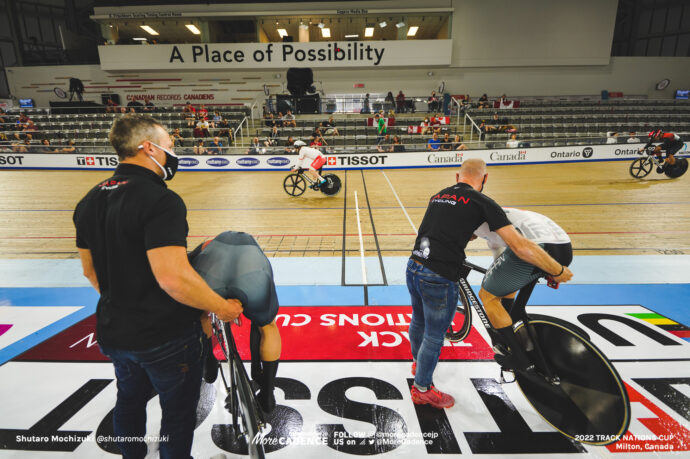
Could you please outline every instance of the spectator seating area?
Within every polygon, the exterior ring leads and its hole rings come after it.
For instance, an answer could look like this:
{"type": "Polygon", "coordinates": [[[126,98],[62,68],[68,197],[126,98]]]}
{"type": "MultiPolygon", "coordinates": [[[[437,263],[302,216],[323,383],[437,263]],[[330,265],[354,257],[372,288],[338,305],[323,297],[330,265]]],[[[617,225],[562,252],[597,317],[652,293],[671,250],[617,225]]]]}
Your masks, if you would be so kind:
{"type": "MultiPolygon", "coordinates": [[[[690,137],[690,105],[689,101],[632,99],[616,99],[607,101],[587,100],[535,100],[523,99],[519,108],[502,110],[470,108],[466,111],[469,117],[451,115],[449,124],[437,125],[440,139],[447,132],[452,142],[456,134],[461,136],[461,140],[469,149],[504,148],[511,133],[504,128],[484,134],[481,139],[476,128],[483,120],[488,122],[498,112],[499,126],[514,127],[519,147],[563,146],[607,143],[607,132],[619,132],[615,143],[625,144],[631,131],[642,142],[646,141],[646,133],[654,128],[678,133],[687,141],[690,137]]],[[[0,134],[0,150],[8,151],[41,152],[42,139],[49,139],[52,150],[62,151],[71,139],[79,152],[112,153],[107,137],[113,119],[121,114],[112,113],[59,115],[51,114],[49,109],[21,109],[33,122],[29,130],[24,123],[18,122],[20,111],[16,109],[0,116],[4,121],[0,134]],[[27,134],[31,134],[27,144],[27,134]]],[[[333,114],[340,136],[324,135],[326,151],[342,153],[378,152],[377,144],[381,140],[376,127],[366,125],[372,114],[333,114]]],[[[409,126],[418,127],[425,118],[430,118],[435,114],[405,113],[396,115],[395,124],[386,128],[391,139],[398,135],[407,152],[425,150],[431,134],[410,133],[409,126]]],[[[284,154],[287,138],[300,139],[308,143],[314,129],[331,115],[296,115],[296,127],[278,127],[277,147],[260,148],[260,152],[284,154]]],[[[193,154],[193,147],[198,144],[182,107],[155,107],[149,114],[159,119],[172,131],[178,127],[184,139],[179,147],[182,154],[193,154]]],[[[244,140],[236,139],[232,149],[221,149],[223,153],[246,154],[252,137],[257,136],[262,147],[272,131],[263,120],[258,119],[253,121],[244,140]]],[[[250,112],[246,107],[206,106],[210,114],[217,111],[228,121],[231,129],[235,130],[250,112]]],[[[219,135],[221,127],[209,129],[210,136],[204,140],[205,146],[209,145],[214,136],[219,135]]],[[[224,136],[222,143],[226,147],[229,143],[224,136]]]]}
{"type": "MultiPolygon", "coordinates": [[[[15,109],[0,115],[4,121],[0,130],[0,148],[7,149],[26,139],[27,134],[31,134],[30,145],[30,152],[41,152],[41,145],[44,139],[48,139],[53,147],[66,146],[71,139],[80,151],[87,150],[94,153],[113,153],[107,137],[114,118],[122,115],[118,113],[82,114],[52,114],[49,109],[35,108],[33,109],[15,109]],[[25,123],[21,123],[19,117],[21,112],[33,122],[32,129],[26,129],[25,123]]],[[[147,113],[158,119],[172,131],[177,127],[184,138],[183,147],[189,147],[190,152],[194,142],[192,127],[188,127],[188,121],[182,107],[156,107],[147,113]]],[[[219,112],[228,123],[230,129],[236,129],[250,111],[241,107],[207,106],[210,113],[219,112]]],[[[211,138],[220,133],[221,127],[209,128],[211,138]]]]}

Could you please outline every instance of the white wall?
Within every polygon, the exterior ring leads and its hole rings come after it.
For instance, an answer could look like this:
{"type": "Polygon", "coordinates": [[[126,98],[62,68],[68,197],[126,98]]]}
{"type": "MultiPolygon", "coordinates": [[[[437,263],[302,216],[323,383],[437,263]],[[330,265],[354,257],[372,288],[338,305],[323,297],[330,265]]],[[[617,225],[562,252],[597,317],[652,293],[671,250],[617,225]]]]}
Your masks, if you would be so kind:
{"type": "Polygon", "coordinates": [[[453,0],[453,66],[461,67],[578,65],[606,65],[609,61],[618,0],[579,0],[575,1],[533,0],[453,0]]]}
{"type": "MultiPolygon", "coordinates": [[[[464,68],[345,70],[314,70],[314,80],[322,81],[325,93],[395,92],[401,89],[408,95],[426,95],[442,81],[446,82],[446,91],[452,94],[495,95],[506,93],[510,96],[529,95],[594,95],[604,89],[638,95],[646,94],[651,98],[672,98],[675,90],[690,87],[688,76],[690,58],[666,58],[614,57],[607,66],[464,68]],[[663,91],[654,91],[654,85],[663,78],[671,79],[670,87],[663,91]],[[365,83],[363,90],[353,88],[353,83],[365,83]],[[435,74],[431,77],[426,76],[429,69],[435,74]]],[[[10,89],[16,97],[33,97],[40,106],[47,106],[49,100],[57,100],[51,89],[57,85],[67,90],[69,76],[78,77],[85,81],[86,86],[109,84],[118,86],[141,85],[136,89],[87,89],[86,99],[98,100],[96,96],[102,92],[118,92],[124,101],[127,94],[141,94],[142,88],[166,88],[162,89],[145,89],[145,93],[160,94],[214,93],[216,103],[248,103],[263,94],[262,87],[264,83],[270,84],[272,93],[279,92],[281,83],[285,82],[285,69],[260,72],[232,72],[224,71],[160,73],[135,72],[121,73],[106,73],[97,66],[54,66],[50,67],[17,67],[8,69],[10,89]],[[144,78],[181,78],[180,82],[116,82],[115,79],[140,79],[144,78]],[[281,78],[274,78],[277,72],[281,78]]],[[[166,105],[173,102],[154,102],[158,105],[166,105]]]]}

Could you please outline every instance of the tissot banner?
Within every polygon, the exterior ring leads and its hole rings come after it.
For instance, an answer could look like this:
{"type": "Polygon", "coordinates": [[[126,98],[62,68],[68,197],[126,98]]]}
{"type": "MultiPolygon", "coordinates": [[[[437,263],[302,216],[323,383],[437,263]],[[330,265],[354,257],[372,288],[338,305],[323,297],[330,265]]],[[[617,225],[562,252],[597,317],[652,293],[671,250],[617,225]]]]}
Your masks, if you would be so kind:
{"type": "MultiPolygon", "coordinates": [[[[464,160],[471,158],[481,158],[491,165],[525,164],[612,160],[633,160],[640,157],[638,150],[643,144],[627,144],[623,145],[605,145],[550,147],[522,149],[471,150],[457,151],[429,151],[402,153],[394,153],[326,154],[326,169],[375,169],[398,168],[440,167],[456,167],[461,165],[464,160]]],[[[42,154],[20,153],[0,153],[0,169],[114,169],[118,163],[117,156],[101,154],[42,154]]],[[[297,164],[297,155],[185,155],[179,152],[179,170],[281,170],[286,171],[297,164]]],[[[687,145],[678,155],[683,157],[687,152],[687,145]]]]}
{"type": "Polygon", "coordinates": [[[155,45],[130,45],[98,46],[102,70],[146,70],[253,69],[298,67],[327,68],[362,67],[375,68],[397,66],[439,66],[450,65],[452,40],[400,40],[396,41],[282,43],[252,43],[248,44],[232,43],[155,45]]]}

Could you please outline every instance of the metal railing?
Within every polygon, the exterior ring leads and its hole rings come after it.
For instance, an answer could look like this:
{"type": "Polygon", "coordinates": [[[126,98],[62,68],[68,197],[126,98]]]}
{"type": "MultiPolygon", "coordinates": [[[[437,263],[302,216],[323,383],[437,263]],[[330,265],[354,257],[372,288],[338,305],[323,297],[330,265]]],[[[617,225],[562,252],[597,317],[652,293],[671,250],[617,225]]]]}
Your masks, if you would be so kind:
{"type": "Polygon", "coordinates": [[[320,114],[343,113],[354,114],[358,113],[367,114],[374,114],[383,110],[386,114],[391,110],[396,113],[412,113],[423,112],[428,113],[443,112],[443,95],[437,95],[438,101],[432,104],[428,100],[429,96],[406,96],[402,105],[395,101],[386,100],[386,94],[371,94],[368,100],[364,94],[348,95],[335,95],[322,96],[318,99],[308,95],[303,98],[288,96],[278,98],[274,94],[265,100],[265,107],[273,107],[273,114],[285,113],[288,108],[294,113],[309,114],[320,114]],[[295,110],[299,107],[303,108],[310,105],[311,110],[295,110]]]}

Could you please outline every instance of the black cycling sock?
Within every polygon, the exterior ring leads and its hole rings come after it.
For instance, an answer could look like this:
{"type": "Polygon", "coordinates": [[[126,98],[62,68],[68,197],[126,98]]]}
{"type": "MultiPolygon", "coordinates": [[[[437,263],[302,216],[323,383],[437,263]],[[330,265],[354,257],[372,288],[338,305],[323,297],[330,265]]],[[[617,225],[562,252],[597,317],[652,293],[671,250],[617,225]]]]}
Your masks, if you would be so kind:
{"type": "Polygon", "coordinates": [[[520,370],[524,370],[533,365],[531,361],[525,352],[523,346],[519,343],[511,325],[500,329],[495,329],[503,342],[503,344],[508,346],[508,356],[504,356],[499,363],[503,366],[512,367],[509,369],[520,370]]]}
{"type": "Polygon", "coordinates": [[[260,384],[262,379],[262,370],[260,353],[261,335],[259,328],[259,326],[252,322],[250,329],[250,343],[251,365],[251,376],[253,380],[260,384]]]}
{"type": "Polygon", "coordinates": [[[218,362],[213,352],[213,343],[212,338],[204,337],[205,342],[204,345],[205,346],[206,356],[203,367],[203,378],[206,382],[210,384],[214,383],[217,377],[218,371],[218,362]]]}
{"type": "Polygon", "coordinates": [[[275,408],[276,403],[274,395],[275,381],[279,360],[273,361],[262,361],[263,373],[263,378],[262,378],[260,391],[257,398],[262,408],[265,413],[271,413],[275,408]]]}

